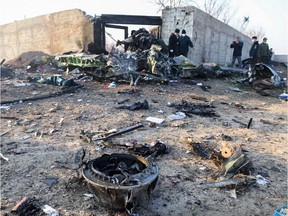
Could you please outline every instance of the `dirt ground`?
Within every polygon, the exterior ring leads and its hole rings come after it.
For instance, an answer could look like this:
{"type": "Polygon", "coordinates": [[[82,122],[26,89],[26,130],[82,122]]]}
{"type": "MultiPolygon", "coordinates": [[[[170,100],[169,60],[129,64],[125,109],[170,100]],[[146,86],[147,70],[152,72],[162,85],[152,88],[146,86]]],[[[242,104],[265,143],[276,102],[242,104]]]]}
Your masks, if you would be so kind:
{"type": "MultiPolygon", "coordinates": [[[[17,202],[25,196],[34,197],[42,204],[46,204],[57,210],[61,215],[90,216],[105,216],[116,215],[117,212],[102,207],[91,198],[84,197],[84,193],[90,193],[85,183],[70,183],[77,177],[75,157],[83,148],[87,151],[86,157],[93,159],[105,153],[126,152],[125,148],[118,147],[101,149],[95,144],[85,142],[79,138],[80,130],[119,129],[141,122],[144,127],[113,138],[113,143],[124,143],[135,139],[140,143],[151,143],[159,139],[168,145],[168,153],[158,157],[153,161],[159,166],[159,181],[148,206],[139,206],[133,211],[141,216],[200,215],[215,216],[232,215],[259,216],[272,215],[277,208],[287,204],[287,102],[277,99],[282,90],[275,90],[274,95],[265,97],[248,88],[243,88],[242,92],[231,91],[228,87],[235,87],[235,78],[196,80],[212,88],[205,92],[199,86],[180,83],[158,84],[154,82],[142,82],[136,87],[131,87],[127,84],[117,83],[116,88],[105,88],[103,84],[95,81],[77,81],[82,87],[71,93],[45,99],[5,105],[7,109],[1,109],[1,152],[9,161],[1,160],[1,215],[8,215],[17,202]],[[200,183],[212,181],[210,176],[216,170],[213,162],[202,158],[188,151],[191,147],[183,142],[183,138],[189,136],[200,142],[221,143],[221,134],[233,137],[231,142],[241,145],[254,165],[254,175],[261,174],[270,181],[266,187],[252,185],[235,198],[230,197],[228,189],[211,188],[206,189],[200,188],[200,183]],[[175,108],[167,106],[167,102],[180,104],[181,100],[197,103],[213,104],[219,117],[203,117],[195,115],[179,120],[171,121],[166,117],[175,112],[175,108]],[[148,100],[149,110],[130,111],[116,108],[125,98],[130,100],[124,104],[131,104],[148,100]],[[150,116],[164,118],[165,122],[152,128],[145,119],[150,116]],[[246,123],[253,117],[251,129],[244,128],[236,120],[246,123]],[[133,89],[139,90],[139,94],[120,94],[117,92],[133,89]],[[196,100],[194,96],[206,97],[207,102],[196,100]]],[[[21,99],[59,91],[58,86],[27,82],[27,76],[41,76],[42,72],[27,73],[24,69],[16,71],[14,78],[1,80],[1,101],[21,99]],[[14,86],[15,82],[27,84],[24,86],[14,86]]],[[[51,75],[56,71],[46,71],[44,75],[51,75]]]]}

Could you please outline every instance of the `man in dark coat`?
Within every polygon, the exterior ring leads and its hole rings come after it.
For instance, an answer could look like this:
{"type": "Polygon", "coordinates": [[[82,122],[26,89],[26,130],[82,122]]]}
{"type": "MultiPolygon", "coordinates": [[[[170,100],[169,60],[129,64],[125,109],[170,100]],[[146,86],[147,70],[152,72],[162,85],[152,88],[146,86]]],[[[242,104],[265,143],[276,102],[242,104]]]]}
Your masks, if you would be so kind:
{"type": "Polygon", "coordinates": [[[257,62],[258,55],[259,43],[257,40],[257,37],[255,36],[253,36],[252,39],[253,44],[252,45],[249,52],[249,55],[251,59],[251,66],[253,67],[257,62]]]}
{"type": "Polygon", "coordinates": [[[233,67],[235,63],[235,62],[237,58],[238,64],[238,65],[241,69],[242,67],[242,62],[241,58],[242,54],[243,42],[242,42],[240,37],[238,36],[237,35],[236,40],[235,42],[234,40],[230,46],[230,48],[233,48],[234,49],[233,52],[231,67],[233,67]]]}
{"type": "Polygon", "coordinates": [[[179,54],[179,35],[180,31],[179,29],[175,29],[174,33],[171,33],[170,37],[169,38],[168,48],[169,50],[169,57],[171,57],[178,56],[179,54]]]}
{"type": "Polygon", "coordinates": [[[188,56],[189,47],[189,45],[192,49],[194,46],[190,38],[186,35],[186,31],[184,30],[182,30],[181,35],[179,39],[179,54],[182,55],[186,57],[188,56]]]}

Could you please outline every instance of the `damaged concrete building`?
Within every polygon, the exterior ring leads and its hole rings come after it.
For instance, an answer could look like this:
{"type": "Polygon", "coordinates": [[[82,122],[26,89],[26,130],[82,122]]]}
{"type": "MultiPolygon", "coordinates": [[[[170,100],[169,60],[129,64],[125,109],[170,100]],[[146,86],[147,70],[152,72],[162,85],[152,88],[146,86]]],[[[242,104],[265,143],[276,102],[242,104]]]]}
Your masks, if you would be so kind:
{"type": "Polygon", "coordinates": [[[0,54],[0,58],[8,60],[15,58],[24,52],[31,51],[42,51],[48,54],[56,54],[71,51],[77,51],[85,49],[89,43],[93,42],[94,38],[93,28],[93,24],[85,14],[80,10],[76,9],[74,10],[70,10],[49,14],[14,22],[1,26],[0,31],[0,43],[1,49],[0,54]]]}
{"type": "Polygon", "coordinates": [[[181,8],[176,8],[166,9],[162,11],[162,17],[158,16],[140,16],[118,15],[103,15],[95,17],[87,15],[83,11],[76,9],[59,12],[18,21],[1,26],[0,31],[0,58],[8,60],[15,58],[24,52],[31,51],[42,51],[48,54],[59,54],[69,52],[89,51],[93,53],[101,53],[105,52],[105,27],[111,28],[115,28],[124,30],[124,36],[128,37],[128,27],[123,25],[137,24],[142,25],[158,26],[158,37],[168,44],[169,35],[176,28],[185,29],[188,35],[191,37],[195,47],[195,51],[190,51],[188,56],[194,62],[198,64],[202,62],[212,62],[220,64],[226,64],[231,62],[232,54],[232,50],[229,46],[236,36],[241,36],[244,43],[243,52],[243,59],[247,57],[251,44],[250,38],[244,35],[228,25],[216,19],[202,11],[194,7],[185,7],[181,8]]]}
{"type": "Polygon", "coordinates": [[[242,59],[249,58],[249,50],[251,46],[251,39],[247,36],[238,31],[230,26],[224,23],[195,7],[191,6],[192,7],[185,7],[166,9],[162,11],[162,38],[167,44],[169,35],[176,28],[181,29],[179,30],[185,29],[188,36],[190,36],[194,45],[195,51],[190,50],[188,55],[193,61],[197,63],[206,62],[212,62],[220,64],[231,63],[232,53],[233,49],[230,49],[231,42],[235,40],[236,36],[240,36],[244,44],[242,52],[242,59]]]}

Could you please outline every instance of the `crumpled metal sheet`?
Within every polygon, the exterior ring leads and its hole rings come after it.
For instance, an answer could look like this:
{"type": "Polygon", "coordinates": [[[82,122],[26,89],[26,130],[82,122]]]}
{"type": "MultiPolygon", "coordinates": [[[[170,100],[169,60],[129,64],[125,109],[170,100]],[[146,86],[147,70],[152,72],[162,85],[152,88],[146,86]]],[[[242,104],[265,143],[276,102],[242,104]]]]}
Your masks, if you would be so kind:
{"type": "Polygon", "coordinates": [[[132,52],[128,51],[129,52],[124,52],[114,47],[110,50],[109,59],[107,62],[107,67],[108,65],[109,69],[108,71],[113,73],[118,72],[126,72],[123,74],[127,74],[132,71],[137,71],[137,59],[140,59],[141,57],[141,53],[132,52]]]}
{"type": "Polygon", "coordinates": [[[253,89],[267,89],[280,86],[281,80],[281,79],[277,72],[270,66],[266,64],[262,63],[257,63],[248,74],[249,78],[249,82],[251,85],[253,89]]]}
{"type": "Polygon", "coordinates": [[[129,48],[126,50],[133,51],[139,50],[141,51],[148,50],[150,49],[152,45],[160,45],[165,53],[168,54],[168,48],[164,41],[160,39],[158,39],[153,35],[148,32],[145,28],[141,28],[136,31],[129,37],[122,41],[117,41],[116,47],[117,45],[123,44],[127,46],[129,48]]]}
{"type": "MultiPolygon", "coordinates": [[[[189,77],[189,78],[204,77],[220,77],[232,75],[230,73],[226,73],[216,64],[207,63],[199,65],[194,64],[190,59],[183,56],[179,56],[169,59],[167,46],[163,40],[157,38],[151,34],[144,28],[141,28],[132,34],[133,35],[122,41],[117,41],[116,47],[112,47],[108,55],[92,55],[82,54],[60,55],[54,59],[64,66],[78,66],[84,69],[89,67],[89,70],[84,71],[87,75],[92,75],[95,80],[111,79],[113,78],[130,81],[130,85],[136,85],[140,79],[145,80],[155,80],[167,82],[169,79],[173,79],[189,77]],[[123,51],[117,48],[118,44],[122,44],[133,47],[133,48],[123,51]]],[[[276,84],[278,83],[278,79],[275,75],[273,78],[276,84]]]]}
{"type": "Polygon", "coordinates": [[[64,79],[63,77],[59,76],[52,76],[50,77],[45,78],[41,77],[29,77],[27,78],[29,82],[38,83],[48,84],[53,85],[65,87],[75,86],[79,85],[73,80],[75,79],[64,79]]]}
{"type": "Polygon", "coordinates": [[[77,54],[57,55],[55,58],[59,66],[77,66],[83,68],[98,68],[102,66],[103,67],[106,63],[106,59],[105,55],[90,55],[82,53],[81,54],[77,54]]]}

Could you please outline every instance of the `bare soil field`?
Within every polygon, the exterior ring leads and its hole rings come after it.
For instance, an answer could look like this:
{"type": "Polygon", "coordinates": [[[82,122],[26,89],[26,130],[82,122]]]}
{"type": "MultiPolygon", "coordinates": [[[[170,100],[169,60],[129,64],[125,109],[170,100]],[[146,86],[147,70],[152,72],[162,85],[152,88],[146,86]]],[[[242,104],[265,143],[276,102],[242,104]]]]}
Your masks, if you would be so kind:
{"type": "MultiPolygon", "coordinates": [[[[148,206],[136,206],[134,212],[141,216],[188,216],[220,216],[227,215],[264,216],[272,215],[278,207],[287,204],[287,102],[277,99],[282,90],[277,89],[265,98],[249,88],[243,88],[241,92],[230,91],[228,87],[235,87],[235,80],[232,78],[195,80],[211,87],[205,92],[199,86],[177,82],[166,85],[153,82],[140,82],[136,88],[124,83],[117,83],[116,88],[107,88],[102,83],[94,81],[78,81],[83,87],[69,93],[38,100],[19,103],[5,104],[8,109],[1,109],[1,153],[10,161],[1,160],[1,215],[11,215],[11,210],[24,196],[33,197],[43,205],[47,204],[57,210],[60,215],[74,216],[97,216],[126,215],[123,213],[107,209],[98,204],[93,198],[88,198],[83,195],[89,192],[85,181],[77,182],[77,162],[75,158],[82,149],[86,149],[86,159],[93,159],[107,153],[128,152],[125,148],[116,145],[103,148],[94,143],[88,143],[79,138],[81,130],[100,130],[116,128],[121,129],[142,121],[144,127],[113,138],[113,143],[123,144],[132,140],[149,144],[159,140],[167,144],[168,152],[154,159],[154,163],[159,166],[159,179],[148,206]],[[241,145],[252,162],[254,175],[260,174],[268,180],[268,186],[252,185],[232,198],[227,188],[214,188],[202,189],[201,183],[215,181],[210,178],[216,169],[214,163],[191,152],[191,146],[184,142],[186,136],[201,142],[220,143],[223,134],[232,138],[231,142],[241,145]],[[167,102],[179,104],[182,100],[213,105],[218,117],[209,117],[193,115],[180,120],[170,121],[167,117],[176,112],[175,108],[167,106],[167,102]],[[149,110],[138,110],[116,109],[125,99],[127,105],[146,100],[149,104],[149,110]],[[150,116],[166,119],[163,123],[155,126],[145,120],[150,116]],[[248,123],[253,118],[250,129],[246,128],[238,122],[248,123]],[[134,94],[118,93],[135,89],[134,94]],[[201,101],[194,96],[205,98],[201,101]]],[[[10,79],[1,79],[1,101],[16,100],[60,91],[58,86],[27,82],[27,76],[39,76],[44,74],[35,72],[31,73],[23,70],[10,79]],[[25,83],[25,86],[16,86],[12,83],[25,83]]],[[[43,75],[52,75],[52,72],[47,72],[43,75]]]]}

